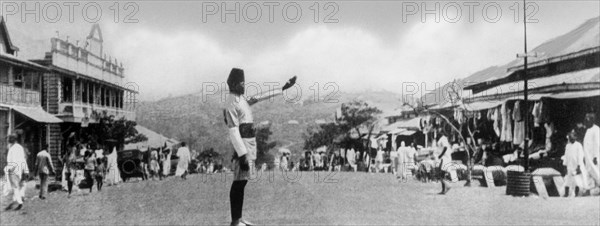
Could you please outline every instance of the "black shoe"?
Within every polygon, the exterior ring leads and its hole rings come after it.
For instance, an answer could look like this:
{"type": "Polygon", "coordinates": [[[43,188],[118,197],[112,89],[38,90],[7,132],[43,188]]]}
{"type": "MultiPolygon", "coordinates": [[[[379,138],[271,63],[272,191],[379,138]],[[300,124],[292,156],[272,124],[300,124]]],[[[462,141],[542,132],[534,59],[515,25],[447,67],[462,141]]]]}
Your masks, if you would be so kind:
{"type": "Polygon", "coordinates": [[[450,189],[449,187],[443,190],[443,191],[438,194],[443,195],[447,194],[450,189]]]}
{"type": "Polygon", "coordinates": [[[10,203],[5,209],[7,211],[11,210],[13,208],[14,204],[17,204],[14,202],[10,203]]]}
{"type": "Polygon", "coordinates": [[[17,211],[22,209],[23,208],[23,204],[20,204],[13,210],[17,211]]]}
{"type": "Polygon", "coordinates": [[[47,197],[42,197],[44,196],[40,197],[41,200],[45,200],[46,198],[47,197]]]}

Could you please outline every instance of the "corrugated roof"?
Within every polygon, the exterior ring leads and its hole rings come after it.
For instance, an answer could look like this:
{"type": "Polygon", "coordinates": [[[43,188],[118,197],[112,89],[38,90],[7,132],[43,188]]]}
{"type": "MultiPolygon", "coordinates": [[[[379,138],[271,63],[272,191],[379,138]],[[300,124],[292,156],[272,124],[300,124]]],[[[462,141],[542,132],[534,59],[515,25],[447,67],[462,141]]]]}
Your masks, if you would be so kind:
{"type": "MultiPolygon", "coordinates": [[[[538,53],[538,57],[529,61],[537,61],[547,58],[559,56],[598,46],[600,42],[600,17],[596,17],[588,20],[573,30],[563,35],[551,39],[529,51],[538,53]]],[[[475,73],[463,79],[455,81],[464,87],[487,81],[492,81],[505,78],[511,74],[506,71],[510,68],[523,64],[523,59],[515,59],[503,65],[489,67],[475,73]]],[[[439,98],[444,95],[445,85],[424,97],[424,103],[429,104],[443,104],[447,102],[444,98],[439,98]]]]}
{"type": "MultiPolygon", "coordinates": [[[[533,79],[528,82],[528,87],[531,89],[537,89],[541,88],[555,85],[570,84],[577,84],[600,83],[600,67],[589,69],[562,74],[554,76],[533,79]]],[[[517,81],[498,86],[476,94],[470,97],[471,98],[502,94],[520,92],[522,92],[524,87],[524,81],[517,81]]]]}

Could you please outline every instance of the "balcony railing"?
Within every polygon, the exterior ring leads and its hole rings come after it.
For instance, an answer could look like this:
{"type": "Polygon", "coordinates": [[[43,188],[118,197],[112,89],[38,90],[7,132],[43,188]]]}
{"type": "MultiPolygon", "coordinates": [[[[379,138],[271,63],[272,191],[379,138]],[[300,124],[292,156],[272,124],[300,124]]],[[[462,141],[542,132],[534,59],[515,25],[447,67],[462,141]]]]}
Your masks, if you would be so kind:
{"type": "Polygon", "coordinates": [[[59,104],[59,115],[69,117],[73,117],[74,122],[81,122],[83,118],[88,118],[90,122],[94,123],[99,119],[104,116],[113,116],[117,119],[123,117],[124,117],[128,120],[135,121],[136,117],[135,111],[130,111],[126,109],[120,109],[112,107],[103,106],[78,102],[73,103],[69,102],[63,102],[59,104]]]}
{"type": "Polygon", "coordinates": [[[5,104],[15,105],[30,106],[41,106],[40,97],[40,93],[37,91],[26,89],[21,88],[4,84],[0,84],[0,103],[5,104]]]}

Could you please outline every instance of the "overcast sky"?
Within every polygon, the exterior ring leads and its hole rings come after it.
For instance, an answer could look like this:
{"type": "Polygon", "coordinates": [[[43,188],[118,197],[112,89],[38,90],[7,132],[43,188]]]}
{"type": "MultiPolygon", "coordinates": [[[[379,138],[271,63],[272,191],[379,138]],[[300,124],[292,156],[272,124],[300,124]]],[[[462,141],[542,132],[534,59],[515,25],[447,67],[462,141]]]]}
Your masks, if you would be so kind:
{"type": "MultiPolygon", "coordinates": [[[[156,1],[134,2],[135,5],[124,9],[125,2],[119,2],[119,22],[115,24],[113,1],[98,1],[102,10],[100,23],[104,38],[105,51],[124,63],[128,79],[139,84],[142,99],[148,100],[197,92],[201,90],[203,82],[224,82],[232,66],[244,68],[249,82],[282,82],[296,74],[305,93],[317,82],[322,91],[326,82],[335,82],[341,91],[385,90],[401,92],[401,82],[426,82],[432,89],[435,82],[445,83],[455,78],[461,78],[492,65],[500,65],[514,59],[516,54],[523,51],[523,29],[521,12],[516,24],[514,4],[521,1],[497,1],[484,7],[488,0],[472,7],[473,15],[468,5],[478,2],[459,2],[455,5],[448,1],[340,1],[327,5],[325,1],[318,1],[319,15],[315,24],[315,1],[295,1],[299,5],[288,5],[287,16],[283,16],[285,1],[274,7],[271,23],[269,5],[277,2],[255,1],[238,1],[240,21],[235,22],[235,15],[226,15],[226,21],[221,21],[222,4],[233,10],[237,1],[202,2],[188,1],[156,1]],[[425,15],[426,21],[422,21],[423,6],[434,11],[439,3],[439,22],[435,21],[435,14],[425,15]],[[124,23],[124,18],[137,9],[132,18],[139,21],[132,23],[124,23]],[[303,14],[297,18],[295,6],[299,6],[303,14]],[[256,19],[257,5],[261,7],[261,17],[256,19]],[[204,12],[212,10],[220,10],[213,15],[204,12]],[[457,18],[457,4],[462,16],[457,18]],[[499,17],[496,8],[503,10],[499,17]],[[328,15],[330,20],[325,24],[328,15]]],[[[94,7],[88,8],[88,17],[82,17],[84,2],[74,7],[73,22],[69,21],[66,2],[57,2],[63,14],[55,24],[48,21],[55,17],[55,9],[46,2],[40,1],[40,22],[36,22],[33,15],[24,15],[26,20],[21,21],[23,2],[2,1],[2,9],[14,42],[23,50],[21,56],[40,59],[49,48],[48,41],[59,30],[62,37],[69,35],[71,40],[84,40],[92,24],[84,19],[94,20],[94,7]],[[44,45],[43,49],[29,48],[33,42],[44,45]],[[17,5],[17,13],[11,7],[17,5]]],[[[587,20],[600,15],[599,1],[534,1],[531,18],[538,21],[528,25],[530,48],[569,31],[587,20]]],[[[26,1],[25,7],[35,8],[34,1],[26,1]]]]}

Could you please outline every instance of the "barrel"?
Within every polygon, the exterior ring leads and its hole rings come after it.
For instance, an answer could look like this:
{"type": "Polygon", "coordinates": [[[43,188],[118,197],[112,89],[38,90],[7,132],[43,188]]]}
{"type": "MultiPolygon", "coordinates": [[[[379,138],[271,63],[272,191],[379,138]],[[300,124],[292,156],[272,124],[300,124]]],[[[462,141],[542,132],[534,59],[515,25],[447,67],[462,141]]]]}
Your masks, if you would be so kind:
{"type": "Polygon", "coordinates": [[[507,171],[507,184],[506,193],[507,195],[518,196],[529,196],[530,192],[531,175],[529,172],[513,171],[507,171]]]}

